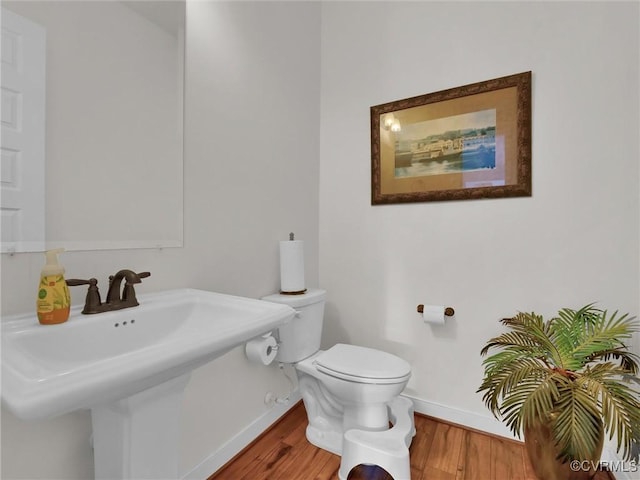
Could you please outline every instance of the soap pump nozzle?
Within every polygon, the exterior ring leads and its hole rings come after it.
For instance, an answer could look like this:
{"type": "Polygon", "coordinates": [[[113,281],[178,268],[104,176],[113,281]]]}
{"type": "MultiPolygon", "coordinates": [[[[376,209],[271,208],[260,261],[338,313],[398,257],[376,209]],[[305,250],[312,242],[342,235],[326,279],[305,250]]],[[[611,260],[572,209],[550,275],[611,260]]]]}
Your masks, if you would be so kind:
{"type": "Polygon", "coordinates": [[[55,249],[49,250],[45,252],[46,259],[46,263],[43,269],[43,274],[60,274],[64,273],[64,268],[60,264],[58,260],[58,254],[64,252],[64,248],[55,249]]]}
{"type": "Polygon", "coordinates": [[[292,241],[294,240],[294,234],[292,231],[289,235],[289,240],[292,241]]]}

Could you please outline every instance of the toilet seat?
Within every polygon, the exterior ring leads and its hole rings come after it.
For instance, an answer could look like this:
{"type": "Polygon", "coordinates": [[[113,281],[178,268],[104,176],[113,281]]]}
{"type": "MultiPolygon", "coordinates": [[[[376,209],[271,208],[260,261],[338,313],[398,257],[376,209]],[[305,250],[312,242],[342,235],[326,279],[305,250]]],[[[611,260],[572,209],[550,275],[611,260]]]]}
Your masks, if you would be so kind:
{"type": "Polygon", "coordinates": [[[343,344],[337,344],[316,357],[313,362],[317,370],[331,376],[353,382],[372,384],[391,384],[405,382],[411,374],[411,367],[406,361],[394,355],[370,348],[343,344]]]}

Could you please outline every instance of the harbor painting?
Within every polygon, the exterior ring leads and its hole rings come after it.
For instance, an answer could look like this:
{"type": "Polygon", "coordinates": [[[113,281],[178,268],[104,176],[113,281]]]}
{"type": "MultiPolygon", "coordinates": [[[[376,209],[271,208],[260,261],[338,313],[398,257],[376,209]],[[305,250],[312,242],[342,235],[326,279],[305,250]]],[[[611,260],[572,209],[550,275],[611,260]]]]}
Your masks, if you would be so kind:
{"type": "Polygon", "coordinates": [[[370,107],[371,145],[371,205],[398,203],[442,201],[531,196],[531,88],[532,72],[529,71],[384,103],[370,107]]]}
{"type": "Polygon", "coordinates": [[[403,125],[401,130],[395,134],[395,178],[460,173],[496,168],[496,109],[480,111],[403,125]]]}

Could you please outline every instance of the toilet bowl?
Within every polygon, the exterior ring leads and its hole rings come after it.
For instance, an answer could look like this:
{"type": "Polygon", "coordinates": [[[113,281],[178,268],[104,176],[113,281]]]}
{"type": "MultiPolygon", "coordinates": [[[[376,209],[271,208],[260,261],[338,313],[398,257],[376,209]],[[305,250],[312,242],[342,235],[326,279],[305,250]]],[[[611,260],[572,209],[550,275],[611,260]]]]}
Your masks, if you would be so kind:
{"type": "Polygon", "coordinates": [[[342,407],[342,431],[354,428],[376,431],[387,430],[389,426],[387,404],[403,391],[411,374],[411,369],[407,362],[392,354],[369,348],[343,344],[337,344],[327,350],[319,352],[295,365],[297,372],[308,375],[316,380],[342,407]]]}
{"type": "Polygon", "coordinates": [[[311,444],[342,456],[345,434],[351,431],[348,442],[350,454],[349,461],[356,457],[365,463],[378,464],[389,464],[401,462],[399,472],[408,469],[408,447],[415,432],[412,403],[407,398],[397,401],[411,375],[410,365],[404,360],[392,354],[367,347],[343,344],[337,344],[324,351],[320,349],[325,297],[326,291],[317,289],[298,295],[275,294],[267,296],[262,300],[287,304],[296,310],[296,315],[292,321],[277,330],[279,345],[276,360],[294,366],[297,375],[299,388],[308,418],[306,435],[311,444]],[[390,419],[401,418],[403,420],[390,429],[390,419]],[[370,448],[372,438],[379,438],[376,448],[370,448]],[[398,451],[405,452],[399,458],[398,451]]]}

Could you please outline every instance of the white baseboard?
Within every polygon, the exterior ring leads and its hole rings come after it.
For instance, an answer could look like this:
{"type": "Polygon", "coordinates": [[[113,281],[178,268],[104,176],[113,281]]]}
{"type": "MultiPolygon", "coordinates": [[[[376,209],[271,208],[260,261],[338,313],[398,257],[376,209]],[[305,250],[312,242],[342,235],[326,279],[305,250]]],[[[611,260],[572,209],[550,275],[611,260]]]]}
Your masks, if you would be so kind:
{"type": "Polygon", "coordinates": [[[301,398],[299,391],[295,390],[289,396],[289,401],[285,404],[276,404],[269,410],[232,438],[219,449],[210,455],[190,471],[183,476],[181,480],[205,480],[224,465],[266,430],[292,408],[301,398]]]}
{"type": "Polygon", "coordinates": [[[508,428],[500,421],[491,416],[486,416],[471,412],[432,402],[409,396],[406,396],[413,401],[415,412],[430,416],[463,426],[469,428],[485,432],[510,439],[521,440],[514,436],[508,428]]]}

